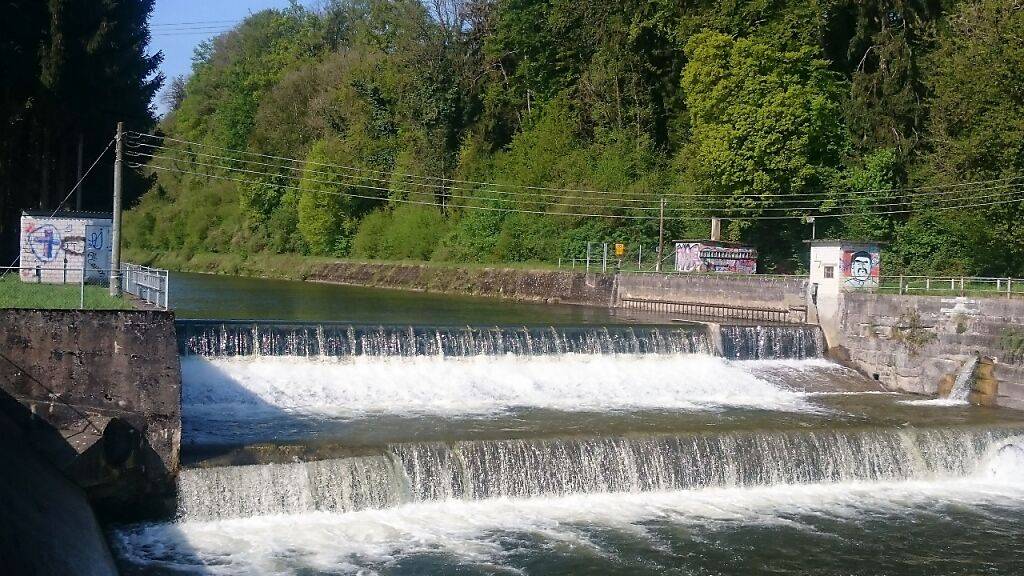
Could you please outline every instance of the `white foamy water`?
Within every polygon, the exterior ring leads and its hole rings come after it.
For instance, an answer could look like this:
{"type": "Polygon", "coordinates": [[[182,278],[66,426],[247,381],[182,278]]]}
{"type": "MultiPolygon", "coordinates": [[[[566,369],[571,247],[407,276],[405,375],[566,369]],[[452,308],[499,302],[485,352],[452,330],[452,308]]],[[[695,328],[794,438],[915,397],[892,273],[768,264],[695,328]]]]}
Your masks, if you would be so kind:
{"type": "Polygon", "coordinates": [[[807,394],[778,385],[758,375],[758,371],[774,367],[792,370],[818,369],[829,364],[822,360],[776,360],[734,362],[706,355],[548,355],[544,356],[430,357],[341,358],[273,357],[210,358],[182,357],[183,409],[190,416],[237,414],[242,419],[259,417],[261,413],[284,411],[338,417],[384,414],[443,415],[500,413],[519,408],[539,408],[568,411],[661,410],[705,410],[732,407],[787,411],[821,411],[807,401],[807,394]]]}
{"type": "Polygon", "coordinates": [[[354,573],[386,566],[416,553],[442,553],[464,561],[502,564],[508,535],[525,536],[550,546],[571,546],[577,554],[601,553],[600,544],[591,539],[595,530],[614,530],[640,540],[649,539],[647,524],[674,525],[683,530],[718,525],[756,525],[815,530],[801,523],[813,517],[826,518],[831,522],[853,522],[882,515],[907,516],[921,512],[940,518],[945,508],[1024,506],[1024,451],[1018,437],[996,445],[977,471],[971,477],[939,481],[869,482],[711,489],[633,494],[583,494],[549,498],[511,499],[503,498],[478,501],[449,500],[338,514],[320,513],[269,516],[217,521],[143,525],[116,532],[113,542],[120,556],[131,563],[199,571],[205,574],[292,574],[302,569],[334,573],[354,573]]]}
{"type": "Polygon", "coordinates": [[[917,406],[934,407],[957,407],[970,405],[967,400],[963,400],[951,398],[935,398],[933,399],[909,400],[898,401],[900,404],[917,406]]]}

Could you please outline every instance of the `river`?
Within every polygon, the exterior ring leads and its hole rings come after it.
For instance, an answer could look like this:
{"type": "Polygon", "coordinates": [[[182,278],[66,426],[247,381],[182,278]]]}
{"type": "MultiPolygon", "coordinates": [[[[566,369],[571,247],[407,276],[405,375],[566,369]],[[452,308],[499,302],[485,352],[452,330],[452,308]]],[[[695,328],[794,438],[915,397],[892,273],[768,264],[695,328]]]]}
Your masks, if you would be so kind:
{"type": "Polygon", "coordinates": [[[929,400],[883,390],[876,382],[829,361],[818,330],[809,327],[640,324],[602,311],[363,289],[180,275],[172,299],[182,316],[208,319],[180,324],[184,468],[180,474],[178,518],[114,528],[114,553],[133,574],[404,574],[955,575],[1024,574],[1024,416],[1016,411],[929,400]],[[248,321],[221,323],[220,316],[248,321]]]}

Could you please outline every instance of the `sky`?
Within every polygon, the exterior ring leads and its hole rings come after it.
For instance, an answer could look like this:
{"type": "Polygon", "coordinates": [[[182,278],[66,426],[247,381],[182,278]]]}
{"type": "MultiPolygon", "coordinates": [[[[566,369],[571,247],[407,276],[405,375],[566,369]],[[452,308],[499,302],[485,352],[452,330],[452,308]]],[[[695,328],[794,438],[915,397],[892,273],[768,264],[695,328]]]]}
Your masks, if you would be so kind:
{"type": "MultiPolygon", "coordinates": [[[[190,74],[193,51],[198,44],[222,31],[229,29],[250,14],[269,8],[283,8],[289,5],[289,0],[157,0],[150,21],[152,37],[150,52],[162,51],[165,57],[160,69],[166,77],[165,89],[173,76],[190,74]]],[[[167,108],[159,96],[155,104],[159,113],[163,114],[167,108]]]]}

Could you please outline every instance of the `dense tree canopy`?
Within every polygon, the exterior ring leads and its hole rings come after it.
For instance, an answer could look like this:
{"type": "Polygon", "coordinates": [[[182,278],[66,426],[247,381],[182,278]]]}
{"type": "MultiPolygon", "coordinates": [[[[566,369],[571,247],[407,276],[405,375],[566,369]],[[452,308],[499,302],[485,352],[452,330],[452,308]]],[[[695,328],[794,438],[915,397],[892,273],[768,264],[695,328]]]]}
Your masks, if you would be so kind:
{"type": "MultiPolygon", "coordinates": [[[[108,145],[120,120],[134,130],[149,130],[155,122],[149,107],[164,78],[156,72],[162,56],[147,53],[149,34],[147,22],[154,0],[10,0],[0,4],[0,192],[0,254],[6,255],[17,250],[18,215],[22,209],[55,208],[77,181],[79,170],[85,168],[108,145]]],[[[103,166],[83,187],[81,207],[85,209],[111,209],[110,154],[103,166]]],[[[149,186],[132,172],[128,174],[128,200],[149,186]]],[[[75,208],[78,203],[71,199],[69,207],[75,208]]]]}
{"type": "Polygon", "coordinates": [[[799,216],[817,213],[819,234],[887,241],[890,271],[1024,275],[1024,189],[1024,7],[998,0],[773,0],[714,2],[560,0],[336,0],[315,11],[300,6],[259,13],[198,49],[191,76],[171,88],[172,109],[144,148],[158,183],[129,214],[127,239],[134,248],[154,252],[288,252],[328,256],[483,261],[557,260],[581,255],[589,241],[656,242],[659,199],[665,198],[668,236],[706,236],[710,215],[726,217],[729,237],[758,246],[764,270],[793,271],[801,267],[810,230],[799,216]]]}

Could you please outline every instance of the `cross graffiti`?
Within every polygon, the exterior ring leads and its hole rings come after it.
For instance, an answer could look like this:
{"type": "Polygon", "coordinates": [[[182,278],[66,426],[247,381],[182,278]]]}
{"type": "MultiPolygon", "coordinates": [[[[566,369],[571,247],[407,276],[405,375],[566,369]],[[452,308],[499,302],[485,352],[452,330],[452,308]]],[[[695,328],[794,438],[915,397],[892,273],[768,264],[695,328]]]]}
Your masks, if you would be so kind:
{"type": "Polygon", "coordinates": [[[62,246],[62,240],[60,234],[53,225],[42,225],[30,231],[27,240],[33,254],[40,260],[44,262],[51,262],[57,257],[62,246]]]}

